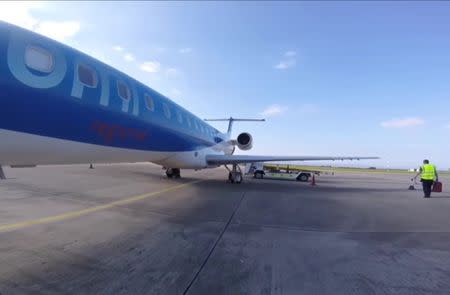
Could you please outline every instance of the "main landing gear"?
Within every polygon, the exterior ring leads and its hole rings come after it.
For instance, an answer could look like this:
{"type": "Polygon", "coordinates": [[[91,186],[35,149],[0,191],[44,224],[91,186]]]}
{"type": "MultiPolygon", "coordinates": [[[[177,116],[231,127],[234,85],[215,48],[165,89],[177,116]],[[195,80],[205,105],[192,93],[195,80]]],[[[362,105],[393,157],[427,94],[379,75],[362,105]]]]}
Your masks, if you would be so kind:
{"type": "Polygon", "coordinates": [[[180,178],[181,176],[180,169],[178,168],[167,168],[166,170],[166,174],[168,178],[180,178]]]}
{"type": "Polygon", "coordinates": [[[229,171],[228,180],[231,183],[236,183],[240,184],[242,182],[243,178],[242,172],[240,168],[237,164],[233,164],[232,169],[231,171],[228,167],[228,166],[225,165],[225,168],[229,171]]]}

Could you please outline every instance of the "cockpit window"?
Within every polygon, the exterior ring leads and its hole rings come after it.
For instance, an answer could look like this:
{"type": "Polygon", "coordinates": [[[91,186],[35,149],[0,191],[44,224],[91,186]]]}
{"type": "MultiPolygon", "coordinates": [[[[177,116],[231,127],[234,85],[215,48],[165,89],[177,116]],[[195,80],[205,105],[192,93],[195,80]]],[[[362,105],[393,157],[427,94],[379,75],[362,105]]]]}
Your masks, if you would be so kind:
{"type": "Polygon", "coordinates": [[[53,56],[50,52],[43,48],[35,46],[27,46],[25,53],[25,63],[28,68],[44,73],[51,73],[54,68],[54,60],[53,56]]]}

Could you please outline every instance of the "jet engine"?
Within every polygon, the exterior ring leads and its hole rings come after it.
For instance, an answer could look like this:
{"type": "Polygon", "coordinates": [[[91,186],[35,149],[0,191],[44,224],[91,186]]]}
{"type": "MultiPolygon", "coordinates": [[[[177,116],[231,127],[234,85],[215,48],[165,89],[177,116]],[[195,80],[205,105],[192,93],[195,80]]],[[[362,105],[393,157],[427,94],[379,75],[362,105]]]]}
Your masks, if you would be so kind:
{"type": "Polygon", "coordinates": [[[253,142],[252,136],[248,133],[246,132],[242,132],[244,133],[239,134],[236,140],[236,144],[240,150],[249,150],[252,148],[253,142]]]}

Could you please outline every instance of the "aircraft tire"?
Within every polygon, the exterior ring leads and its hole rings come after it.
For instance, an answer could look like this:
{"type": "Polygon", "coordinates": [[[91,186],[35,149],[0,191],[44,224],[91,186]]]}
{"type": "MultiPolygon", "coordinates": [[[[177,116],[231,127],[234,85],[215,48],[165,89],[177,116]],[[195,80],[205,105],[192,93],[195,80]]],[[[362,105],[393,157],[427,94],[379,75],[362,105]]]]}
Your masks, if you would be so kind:
{"type": "Polygon", "coordinates": [[[240,173],[236,173],[234,178],[236,179],[234,180],[236,184],[237,182],[239,185],[242,181],[242,174],[240,173]]]}

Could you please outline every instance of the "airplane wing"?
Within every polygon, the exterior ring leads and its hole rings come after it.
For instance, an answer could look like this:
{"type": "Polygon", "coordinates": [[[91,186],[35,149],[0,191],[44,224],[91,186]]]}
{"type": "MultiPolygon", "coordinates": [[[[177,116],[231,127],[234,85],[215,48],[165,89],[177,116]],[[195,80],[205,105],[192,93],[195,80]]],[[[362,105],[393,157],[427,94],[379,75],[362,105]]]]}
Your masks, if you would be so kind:
{"type": "Polygon", "coordinates": [[[242,155],[206,155],[206,160],[209,165],[237,164],[244,163],[259,162],[282,161],[311,161],[330,160],[334,161],[341,160],[351,160],[374,159],[379,159],[379,157],[360,157],[356,156],[352,157],[337,157],[315,156],[264,156],[242,155]]]}

